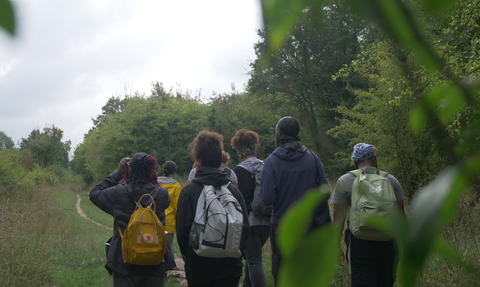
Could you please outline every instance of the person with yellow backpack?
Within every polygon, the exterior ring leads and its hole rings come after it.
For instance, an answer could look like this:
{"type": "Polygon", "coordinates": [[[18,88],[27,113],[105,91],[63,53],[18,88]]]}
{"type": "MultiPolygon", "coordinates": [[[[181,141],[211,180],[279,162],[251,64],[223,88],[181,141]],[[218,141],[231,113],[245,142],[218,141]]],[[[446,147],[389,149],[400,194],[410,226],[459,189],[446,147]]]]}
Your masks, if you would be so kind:
{"type": "Polygon", "coordinates": [[[171,161],[166,161],[163,165],[163,176],[158,176],[158,184],[163,186],[167,188],[171,203],[165,211],[166,217],[166,229],[168,233],[168,238],[167,247],[171,252],[168,253],[168,255],[173,262],[172,266],[167,270],[175,270],[176,266],[174,256],[173,240],[176,232],[176,216],[178,201],[182,188],[180,184],[173,178],[177,170],[176,162],[171,161]]]}
{"type": "Polygon", "coordinates": [[[164,229],[165,217],[165,209],[170,205],[170,199],[166,188],[157,184],[157,176],[156,171],[158,164],[154,156],[143,153],[137,153],[130,158],[126,156],[120,160],[117,170],[105,178],[93,188],[89,196],[91,201],[98,207],[114,217],[113,237],[112,237],[105,267],[113,277],[113,286],[118,287],[131,287],[164,286],[166,269],[171,262],[166,261],[170,258],[166,249],[167,236],[164,229]],[[167,255],[163,256],[166,251],[167,255]]]}

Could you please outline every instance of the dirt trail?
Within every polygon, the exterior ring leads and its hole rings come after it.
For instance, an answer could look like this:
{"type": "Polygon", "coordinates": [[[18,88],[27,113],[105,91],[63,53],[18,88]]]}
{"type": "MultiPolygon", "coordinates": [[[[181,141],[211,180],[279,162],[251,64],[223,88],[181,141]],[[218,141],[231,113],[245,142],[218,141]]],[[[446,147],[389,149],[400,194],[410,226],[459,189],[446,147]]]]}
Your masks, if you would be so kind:
{"type": "MultiPolygon", "coordinates": [[[[176,278],[180,281],[180,285],[183,286],[187,286],[187,282],[185,278],[184,265],[184,261],[180,258],[175,258],[175,261],[177,266],[177,270],[168,271],[167,274],[167,278],[176,278]]],[[[110,230],[113,230],[113,228],[102,224],[98,222],[93,220],[87,216],[85,214],[81,208],[81,198],[79,194],[77,194],[76,210],[80,216],[86,219],[99,226],[106,228],[110,230]]]]}
{"type": "Polygon", "coordinates": [[[106,228],[110,230],[113,230],[113,228],[102,224],[98,222],[93,220],[87,216],[85,214],[81,208],[80,204],[81,202],[81,198],[79,194],[77,194],[77,198],[76,207],[78,214],[82,217],[90,221],[99,226],[106,228]]]}

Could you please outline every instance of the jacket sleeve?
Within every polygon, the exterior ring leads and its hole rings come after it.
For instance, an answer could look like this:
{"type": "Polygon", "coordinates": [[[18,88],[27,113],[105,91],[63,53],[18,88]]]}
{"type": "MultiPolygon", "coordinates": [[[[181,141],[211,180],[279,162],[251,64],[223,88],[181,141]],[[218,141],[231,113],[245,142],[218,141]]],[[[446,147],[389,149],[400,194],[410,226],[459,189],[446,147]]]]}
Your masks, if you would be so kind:
{"type": "Polygon", "coordinates": [[[165,210],[170,204],[171,199],[166,188],[162,186],[157,186],[158,192],[155,199],[157,216],[159,217],[162,222],[162,224],[165,224],[165,210]]]}
{"type": "Polygon", "coordinates": [[[261,184],[260,197],[266,206],[273,205],[276,200],[277,190],[276,181],[273,172],[273,166],[271,162],[267,158],[264,163],[264,166],[262,170],[261,184]]]}
{"type": "Polygon", "coordinates": [[[173,207],[175,214],[177,209],[179,198],[182,188],[180,184],[179,184],[174,187],[174,190],[172,194],[171,201],[171,206],[173,206],[173,207]]]}
{"type": "Polygon", "coordinates": [[[237,200],[241,206],[242,209],[243,219],[242,236],[243,242],[241,242],[241,250],[243,251],[245,248],[246,240],[250,235],[250,229],[248,217],[248,211],[246,207],[244,199],[241,193],[237,187],[232,184],[229,184],[229,189],[237,200]]]}
{"type": "Polygon", "coordinates": [[[185,256],[188,254],[190,230],[194,219],[198,197],[195,193],[197,183],[190,183],[185,186],[181,192],[179,197],[177,209],[176,220],[177,241],[182,255],[185,256]]]}
{"type": "Polygon", "coordinates": [[[317,176],[319,180],[319,186],[328,185],[328,180],[325,172],[324,167],[320,159],[316,154],[312,152],[313,157],[314,156],[317,168],[317,176]]]}
{"type": "Polygon", "coordinates": [[[120,174],[117,170],[105,178],[98,184],[93,188],[89,195],[90,200],[98,207],[105,212],[113,216],[113,211],[115,188],[118,184],[122,177],[121,173],[120,174]]]}

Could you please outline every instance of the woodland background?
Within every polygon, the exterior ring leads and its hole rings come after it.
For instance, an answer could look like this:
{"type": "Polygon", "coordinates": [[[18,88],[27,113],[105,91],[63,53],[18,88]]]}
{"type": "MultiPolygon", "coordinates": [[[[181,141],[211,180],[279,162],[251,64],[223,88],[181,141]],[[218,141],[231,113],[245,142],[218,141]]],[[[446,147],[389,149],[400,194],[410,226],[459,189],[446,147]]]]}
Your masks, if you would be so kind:
{"type": "MultiPolygon", "coordinates": [[[[235,152],[231,149],[230,140],[238,128],[257,131],[262,142],[257,157],[264,159],[275,149],[274,128],[279,118],[287,115],[296,117],[301,123],[301,141],[320,156],[332,185],[342,173],[354,168],[349,158],[353,145],[361,141],[376,145],[380,168],[394,174],[402,184],[409,207],[409,224],[393,216],[394,227],[384,227],[400,234],[401,256],[400,282],[401,286],[437,286],[443,284],[450,286],[474,286],[478,279],[479,255],[477,203],[480,165],[479,151],[480,0],[439,1],[364,1],[362,6],[356,1],[262,1],[266,28],[257,32],[262,39],[253,45],[257,58],[251,63],[250,78],[244,93],[233,90],[227,94],[214,94],[206,101],[188,91],[165,91],[161,79],[153,80],[151,93],[126,92],[112,96],[102,109],[102,113],[92,120],[92,127],[69,159],[70,142],[64,139],[61,127],[53,126],[35,130],[16,144],[4,133],[0,131],[0,196],[8,199],[28,193],[37,188],[77,182],[79,176],[87,185],[97,182],[114,170],[120,158],[142,151],[156,156],[159,162],[173,160],[177,163],[180,175],[187,175],[193,162],[189,154],[189,145],[196,134],[205,128],[221,133],[225,139],[225,150],[232,155],[231,168],[239,162],[235,152]],[[450,259],[445,262],[439,255],[450,259]]],[[[311,249],[313,242],[302,243],[302,239],[291,239],[285,248],[300,251],[299,244],[311,249]]],[[[335,264],[322,275],[326,284],[335,284],[335,264]]],[[[320,286],[316,280],[307,278],[304,286],[320,286]]],[[[303,278],[295,271],[284,276],[303,278]]]]}

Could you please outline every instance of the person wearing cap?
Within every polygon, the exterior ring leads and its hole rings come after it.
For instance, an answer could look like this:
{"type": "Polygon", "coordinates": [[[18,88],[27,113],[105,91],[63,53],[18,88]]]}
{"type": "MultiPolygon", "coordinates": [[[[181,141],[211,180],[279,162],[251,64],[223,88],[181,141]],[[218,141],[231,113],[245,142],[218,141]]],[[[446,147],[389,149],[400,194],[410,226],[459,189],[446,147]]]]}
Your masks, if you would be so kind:
{"type": "MultiPolygon", "coordinates": [[[[281,256],[277,244],[277,229],[282,217],[290,206],[305,195],[309,190],[323,186],[328,186],[328,181],[322,163],[317,155],[313,152],[308,150],[299,140],[300,127],[298,121],[292,117],[288,116],[280,119],[276,126],[275,132],[277,147],[272,154],[268,156],[264,163],[262,174],[260,197],[266,205],[273,205],[273,211],[270,221],[271,225],[271,232],[270,236],[272,253],[272,276],[276,282],[281,262],[281,256]]],[[[314,216],[312,219],[311,229],[331,222],[330,213],[328,205],[328,198],[325,198],[316,209],[314,216]]]]}
{"type": "MultiPolygon", "coordinates": [[[[376,241],[357,239],[348,228],[345,231],[345,241],[347,244],[347,250],[352,286],[393,286],[395,281],[396,267],[396,248],[393,240],[385,241],[376,241]]],[[[351,202],[352,187],[356,176],[352,173],[348,172],[340,177],[335,186],[331,201],[334,205],[334,209],[333,220],[342,232],[351,202]]],[[[351,158],[357,169],[361,169],[368,173],[375,173],[378,167],[375,147],[373,145],[364,143],[358,143],[354,148],[351,158]]],[[[392,185],[397,202],[397,207],[404,213],[404,200],[402,187],[396,178],[392,174],[387,174],[386,177],[392,185]]]]}
{"type": "Polygon", "coordinates": [[[176,216],[178,201],[182,188],[180,184],[173,178],[177,170],[176,162],[170,161],[166,161],[163,165],[163,176],[158,176],[158,184],[165,187],[168,191],[169,196],[171,201],[167,209],[165,209],[166,221],[166,225],[165,227],[168,232],[167,248],[172,252],[168,253],[171,257],[169,261],[174,263],[169,265],[167,270],[176,270],[176,264],[174,258],[174,252],[173,243],[174,235],[176,232],[175,224],[176,226],[176,216]]]}

